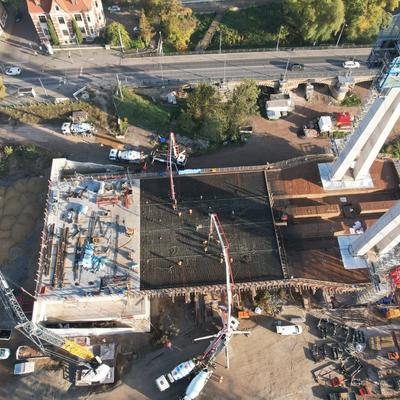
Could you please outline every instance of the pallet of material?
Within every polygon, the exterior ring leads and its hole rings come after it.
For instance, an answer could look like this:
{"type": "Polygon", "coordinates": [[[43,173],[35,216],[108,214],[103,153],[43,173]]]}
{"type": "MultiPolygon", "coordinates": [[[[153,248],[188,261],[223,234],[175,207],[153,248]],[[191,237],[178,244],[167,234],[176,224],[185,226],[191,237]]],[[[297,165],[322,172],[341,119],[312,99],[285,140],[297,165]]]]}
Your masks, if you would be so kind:
{"type": "Polygon", "coordinates": [[[387,211],[396,204],[397,200],[384,200],[380,201],[376,201],[364,202],[359,202],[360,214],[377,213],[384,213],[387,211]]]}
{"type": "Polygon", "coordinates": [[[308,206],[290,207],[288,213],[292,215],[295,218],[313,218],[317,217],[322,218],[329,218],[336,217],[340,215],[340,209],[339,205],[334,204],[330,205],[325,205],[308,206]]]}
{"type": "Polygon", "coordinates": [[[398,332],[392,332],[392,334],[391,335],[370,337],[369,340],[369,347],[373,350],[378,350],[376,351],[385,350],[390,350],[395,348],[399,349],[400,335],[398,332]]]}

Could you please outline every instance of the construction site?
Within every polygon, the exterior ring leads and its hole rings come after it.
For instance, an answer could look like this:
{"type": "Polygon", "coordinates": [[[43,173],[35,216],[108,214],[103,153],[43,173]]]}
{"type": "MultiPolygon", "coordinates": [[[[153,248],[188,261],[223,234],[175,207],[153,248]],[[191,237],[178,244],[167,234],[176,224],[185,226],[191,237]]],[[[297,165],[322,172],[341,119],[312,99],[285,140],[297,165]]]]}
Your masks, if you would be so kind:
{"type": "MultiPolygon", "coordinates": [[[[166,352],[152,353],[131,365],[138,377],[134,383],[147,398],[171,398],[176,395],[186,400],[198,398],[203,390],[210,397],[222,398],[239,383],[230,374],[224,382],[224,366],[229,367],[229,347],[242,346],[232,359],[235,367],[245,378],[258,359],[268,369],[268,357],[256,344],[269,333],[271,346],[282,346],[292,357],[290,372],[283,355],[269,347],[272,357],[285,363],[278,375],[291,374],[297,359],[308,358],[309,377],[318,387],[311,392],[311,382],[305,390],[292,386],[289,398],[312,398],[344,399],[379,398],[398,398],[400,391],[399,303],[400,273],[400,161],[382,158],[379,153],[400,117],[400,60],[393,44],[380,38],[373,50],[374,63],[382,58],[382,69],[372,83],[370,91],[353,122],[350,134],[343,138],[331,138],[331,150],[325,154],[304,156],[271,164],[228,168],[186,168],[186,154],[179,151],[173,132],[162,154],[155,158],[167,166],[156,172],[135,173],[122,166],[76,162],[63,158],[53,158],[43,220],[32,317],[28,319],[5,278],[0,272],[0,300],[20,331],[45,355],[63,360],[63,378],[77,386],[113,384],[122,377],[117,373],[124,335],[132,335],[139,344],[141,335],[153,332],[157,349],[178,350],[159,360],[166,352]],[[163,301],[174,311],[177,304],[192,306],[189,313],[182,316],[167,314],[163,301]],[[204,338],[191,337],[201,321],[209,322],[204,338]],[[191,353],[178,348],[190,337],[191,353]],[[180,318],[189,320],[176,330],[175,321],[180,318]],[[194,344],[201,339],[210,340],[206,345],[194,344]],[[210,389],[215,384],[223,389],[210,389]]],[[[285,389],[264,386],[258,393],[246,388],[238,398],[282,398],[285,389]]],[[[119,392],[128,398],[132,392],[119,392]]]]}

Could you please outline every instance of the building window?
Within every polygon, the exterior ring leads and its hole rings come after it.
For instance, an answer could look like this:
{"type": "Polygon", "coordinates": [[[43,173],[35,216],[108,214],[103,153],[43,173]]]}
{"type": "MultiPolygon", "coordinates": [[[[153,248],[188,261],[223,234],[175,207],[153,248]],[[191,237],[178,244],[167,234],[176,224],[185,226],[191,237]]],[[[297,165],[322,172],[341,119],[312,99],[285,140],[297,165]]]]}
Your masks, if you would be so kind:
{"type": "Polygon", "coordinates": [[[56,4],[55,9],[56,11],[60,11],[60,9],[56,4]]]}
{"type": "Polygon", "coordinates": [[[69,31],[67,30],[63,30],[62,32],[64,36],[69,36],[69,31]]]}
{"type": "Polygon", "coordinates": [[[87,16],[87,21],[90,22],[91,22],[90,16],[87,15],[86,18],[87,16]]]}
{"type": "Polygon", "coordinates": [[[45,35],[49,36],[49,30],[46,28],[43,29],[43,30],[45,34],[45,35]]]}
{"type": "Polygon", "coordinates": [[[82,17],[81,14],[74,14],[74,17],[77,22],[81,22],[82,21],[82,17]]]}
{"type": "Polygon", "coordinates": [[[81,33],[86,34],[85,28],[84,27],[80,27],[80,29],[81,33]]]}
{"type": "Polygon", "coordinates": [[[60,24],[65,24],[65,21],[63,17],[58,17],[58,20],[60,24]]]}
{"type": "Polygon", "coordinates": [[[98,3],[99,2],[95,1],[95,5],[98,9],[98,3]]]}
{"type": "Polygon", "coordinates": [[[46,16],[42,15],[39,16],[39,21],[42,23],[47,23],[47,21],[46,16]]]}

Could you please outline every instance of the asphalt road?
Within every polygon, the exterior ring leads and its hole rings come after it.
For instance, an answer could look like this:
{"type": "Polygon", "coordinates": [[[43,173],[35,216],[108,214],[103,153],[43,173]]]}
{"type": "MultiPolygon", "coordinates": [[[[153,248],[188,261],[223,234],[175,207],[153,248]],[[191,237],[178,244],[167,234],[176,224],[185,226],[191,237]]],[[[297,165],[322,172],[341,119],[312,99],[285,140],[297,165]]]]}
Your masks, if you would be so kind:
{"type": "Polygon", "coordinates": [[[231,80],[250,78],[261,80],[278,79],[285,73],[287,62],[293,62],[300,63],[305,65],[304,71],[287,71],[287,78],[308,77],[333,77],[347,72],[341,65],[345,60],[354,59],[361,63],[361,68],[352,71],[353,75],[366,75],[375,73],[367,68],[366,62],[370,49],[366,48],[359,49],[341,49],[319,50],[215,54],[209,54],[178,56],[169,56],[145,58],[121,58],[119,52],[113,51],[109,52],[100,49],[96,51],[90,50],[56,52],[54,56],[33,56],[32,51],[29,57],[19,57],[11,64],[20,66],[23,70],[22,75],[15,77],[5,77],[5,83],[11,88],[31,86],[44,86],[50,88],[58,87],[62,89],[63,85],[82,85],[88,83],[99,85],[116,83],[117,75],[121,82],[139,86],[143,85],[193,82],[206,80],[213,81],[222,79],[231,80]]]}

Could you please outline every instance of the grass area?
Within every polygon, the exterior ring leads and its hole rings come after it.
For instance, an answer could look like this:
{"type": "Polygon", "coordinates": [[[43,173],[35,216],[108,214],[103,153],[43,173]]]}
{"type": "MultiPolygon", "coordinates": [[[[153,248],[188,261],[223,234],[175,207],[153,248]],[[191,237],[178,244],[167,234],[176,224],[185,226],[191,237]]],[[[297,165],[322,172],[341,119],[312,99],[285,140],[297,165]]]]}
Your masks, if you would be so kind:
{"type": "Polygon", "coordinates": [[[394,158],[400,159],[400,139],[397,139],[392,142],[384,146],[382,152],[394,158]]]}
{"type": "Polygon", "coordinates": [[[332,136],[335,140],[336,139],[344,138],[349,135],[349,132],[339,131],[334,131],[332,132],[332,136]]]}
{"type": "Polygon", "coordinates": [[[201,40],[208,29],[215,16],[214,12],[213,14],[197,14],[195,15],[198,21],[198,23],[196,29],[192,35],[191,36],[188,49],[190,50],[194,50],[200,40],[201,40]]]}
{"type": "MultiPolygon", "coordinates": [[[[271,47],[275,45],[280,26],[284,24],[281,4],[277,3],[272,3],[266,6],[251,7],[243,10],[235,11],[227,11],[224,15],[221,22],[220,27],[222,31],[222,47],[226,49],[229,48],[244,48],[271,47]]],[[[219,46],[219,34],[216,34],[211,42],[210,49],[217,49],[219,46]]],[[[285,45],[284,41],[280,41],[283,47],[285,45]]]]}
{"type": "Polygon", "coordinates": [[[361,98],[355,94],[354,93],[347,96],[346,97],[341,103],[342,106],[350,107],[359,106],[361,103],[361,98]]]}
{"type": "Polygon", "coordinates": [[[160,133],[169,131],[170,122],[173,115],[171,107],[158,104],[143,96],[139,95],[129,88],[124,87],[122,89],[124,100],[116,99],[116,105],[118,117],[122,119],[126,118],[130,125],[134,125],[160,133]]]}
{"type": "Polygon", "coordinates": [[[42,173],[44,168],[48,167],[52,158],[47,152],[33,144],[28,144],[26,145],[6,145],[0,148],[0,178],[3,178],[7,176],[11,173],[17,173],[18,169],[23,171],[24,175],[42,173]]]}
{"type": "Polygon", "coordinates": [[[64,121],[69,118],[73,111],[86,110],[89,115],[89,121],[101,126],[107,126],[109,122],[109,115],[97,107],[84,102],[64,102],[66,103],[53,104],[40,104],[3,108],[1,112],[13,120],[29,124],[40,124],[58,122],[64,121]]]}

